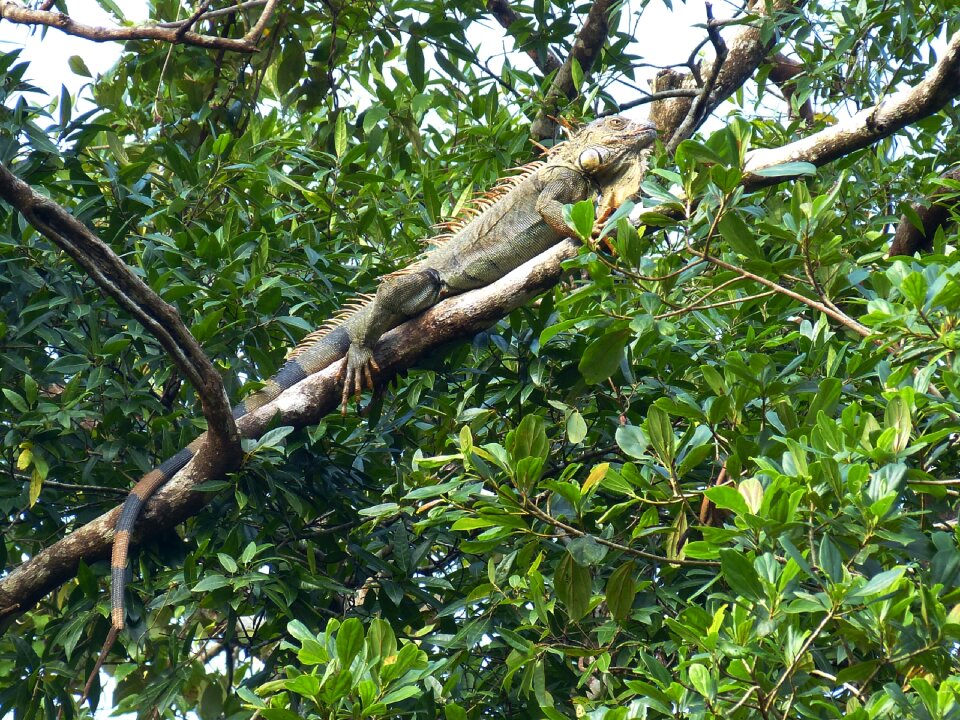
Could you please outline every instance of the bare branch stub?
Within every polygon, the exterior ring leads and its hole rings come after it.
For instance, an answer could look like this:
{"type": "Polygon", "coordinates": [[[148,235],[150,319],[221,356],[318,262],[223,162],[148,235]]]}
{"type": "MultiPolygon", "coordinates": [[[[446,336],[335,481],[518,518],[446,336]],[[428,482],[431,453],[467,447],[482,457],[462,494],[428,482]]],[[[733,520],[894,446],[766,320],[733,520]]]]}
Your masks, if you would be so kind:
{"type": "Polygon", "coordinates": [[[57,29],[67,34],[98,42],[141,40],[151,40],[245,53],[257,53],[257,43],[276,7],[277,0],[267,0],[258,22],[243,38],[227,38],[196,33],[189,30],[190,23],[173,27],[152,24],[127,27],[110,27],[86,25],[63,13],[51,11],[46,3],[37,9],[28,8],[13,0],[0,0],[0,19],[19,24],[44,26],[57,29]]]}
{"type": "MultiPolygon", "coordinates": [[[[796,90],[795,78],[803,74],[804,70],[803,65],[798,61],[788,57],[781,52],[777,52],[767,59],[772,65],[768,78],[779,87],[790,109],[791,116],[793,113],[792,98],[796,90]]],[[[807,98],[797,109],[797,114],[810,126],[814,121],[814,112],[811,100],[807,98]]]]}
{"type": "MultiPolygon", "coordinates": [[[[920,227],[915,226],[906,214],[901,217],[889,250],[889,256],[911,256],[918,252],[928,252],[933,250],[933,241],[938,229],[949,227],[953,222],[953,213],[960,205],[957,191],[951,188],[941,188],[931,194],[928,203],[914,202],[911,207],[920,220],[920,227]]],[[[960,182],[960,166],[942,174],[942,178],[960,182]]]]}

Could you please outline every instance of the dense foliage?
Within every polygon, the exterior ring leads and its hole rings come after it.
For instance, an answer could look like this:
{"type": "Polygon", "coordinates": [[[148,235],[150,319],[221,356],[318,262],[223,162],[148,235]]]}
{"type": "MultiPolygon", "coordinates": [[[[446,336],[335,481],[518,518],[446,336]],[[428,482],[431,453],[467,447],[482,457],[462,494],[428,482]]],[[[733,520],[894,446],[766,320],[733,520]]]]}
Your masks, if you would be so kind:
{"type": "MultiPolygon", "coordinates": [[[[745,194],[738,181],[746,150],[780,145],[810,131],[752,81],[718,129],[654,159],[643,202],[678,211],[637,230],[621,220],[609,235],[615,253],[585,248],[562,285],[467,344],[445,348],[368,405],[302,432],[280,427],[248,446],[243,471],[205,486],[215,497],[199,516],[134,553],[129,624],[108,664],[118,708],[144,717],[415,718],[948,718],[960,715],[960,552],[956,525],[960,421],[960,274],[955,231],[940,232],[933,252],[913,259],[883,256],[900,204],[934,188],[937,173],[960,157],[949,135],[954,109],[793,182],[745,194]],[[871,331],[869,338],[734,268],[835,308],[871,331]]],[[[30,67],[11,53],[0,58],[0,161],[90,225],[178,311],[221,369],[234,398],[277,369],[288,346],[415,254],[432,226],[510,167],[533,158],[527,132],[546,84],[519,50],[494,72],[466,31],[492,22],[481,3],[294,3],[281,12],[253,57],[157,43],[129,43],[114,71],[90,81],[97,109],[78,115],[67,92],[50,103],[29,87],[30,67]]],[[[0,413],[4,568],[10,568],[117,504],[138,476],[194,438],[203,426],[197,403],[156,342],[18,215],[0,205],[0,413]]],[[[824,126],[927,72],[930,46],[958,27],[949,2],[810,2],[782,42],[806,68],[797,85],[824,126]]],[[[0,636],[0,712],[18,718],[75,717],[75,700],[108,630],[105,561],[89,565],[0,636]]],[[[592,77],[565,114],[574,119],[617,109],[610,89],[643,62],[633,41],[651,37],[638,2],[626,6],[592,77]]],[[[510,31],[528,48],[570,48],[582,7],[533,1],[510,31]]],[[[177,17],[177,2],[159,0],[152,11],[161,21],[177,17]]]]}

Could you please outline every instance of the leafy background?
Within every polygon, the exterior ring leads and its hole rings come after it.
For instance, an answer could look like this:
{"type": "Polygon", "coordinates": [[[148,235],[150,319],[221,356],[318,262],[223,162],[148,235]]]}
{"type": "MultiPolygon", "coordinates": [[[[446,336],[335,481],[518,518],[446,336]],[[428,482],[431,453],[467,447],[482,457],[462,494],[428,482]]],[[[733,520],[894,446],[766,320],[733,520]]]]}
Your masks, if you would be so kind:
{"type": "MultiPolygon", "coordinates": [[[[737,186],[746,149],[780,145],[808,131],[762,88],[741,95],[724,121],[670,158],[658,155],[645,187],[648,204],[677,203],[674,184],[699,201],[681,220],[613,231],[616,256],[584,249],[564,284],[467,344],[446,347],[366,408],[297,433],[280,427],[248,447],[244,471],[206,487],[215,497],[201,515],[137,552],[128,604],[130,625],[112,656],[117,708],[144,717],[380,717],[803,718],[957,717],[958,705],[957,447],[960,389],[956,355],[960,277],[949,230],[924,257],[889,259],[882,254],[902,202],[934,188],[935,173],[959,158],[950,134],[954,108],[795,182],[746,194],[737,186]],[[691,246],[813,298],[818,290],[873,333],[867,340],[791,298],[696,259],[691,246]]],[[[284,7],[259,54],[249,57],[147,43],[128,43],[118,66],[91,81],[96,109],[78,113],[69,94],[39,104],[15,51],[0,57],[0,160],[89,225],[178,311],[223,373],[232,397],[278,368],[286,349],[350,298],[414,257],[431,226],[510,167],[533,158],[526,129],[541,102],[544,80],[510,59],[494,74],[465,35],[488,15],[481,3],[297,3],[284,7]]],[[[136,478],[202,430],[198,405],[155,341],[17,215],[0,206],[0,412],[4,567],[10,568],[118,503],[136,478]]],[[[798,95],[813,99],[822,126],[925,74],[937,42],[958,27],[949,2],[811,2],[786,43],[805,68],[798,95]]],[[[76,716],[76,694],[108,631],[105,562],[87,566],[0,638],[0,712],[19,718],[76,716]]],[[[626,6],[584,94],[565,111],[571,119],[614,111],[611,85],[644,61],[632,41],[645,30],[639,2],[626,6]]],[[[574,3],[515,3],[526,21],[512,30],[523,44],[569,48],[578,20],[574,3]]],[[[175,19],[177,3],[159,0],[152,16],[175,19]]]]}

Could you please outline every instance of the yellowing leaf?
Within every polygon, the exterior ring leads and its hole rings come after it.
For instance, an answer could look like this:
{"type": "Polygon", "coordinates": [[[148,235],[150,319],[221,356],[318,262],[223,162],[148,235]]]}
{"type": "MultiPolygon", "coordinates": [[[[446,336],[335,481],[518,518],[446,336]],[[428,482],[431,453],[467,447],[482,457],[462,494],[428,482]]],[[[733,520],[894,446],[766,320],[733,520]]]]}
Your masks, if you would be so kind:
{"type": "Polygon", "coordinates": [[[603,480],[609,469],[609,463],[601,463],[592,468],[587,478],[584,482],[581,489],[581,494],[584,495],[603,480]]]}

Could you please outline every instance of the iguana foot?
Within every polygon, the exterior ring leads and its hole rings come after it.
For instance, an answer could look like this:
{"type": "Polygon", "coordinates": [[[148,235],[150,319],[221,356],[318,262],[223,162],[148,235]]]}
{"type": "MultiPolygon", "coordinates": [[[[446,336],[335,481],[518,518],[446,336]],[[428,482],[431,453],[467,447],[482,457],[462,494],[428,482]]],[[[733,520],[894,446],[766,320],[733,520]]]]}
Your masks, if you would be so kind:
{"type": "Polygon", "coordinates": [[[346,361],[341,369],[339,378],[343,381],[341,413],[345,415],[351,394],[358,399],[364,389],[373,389],[374,383],[374,373],[379,373],[380,369],[370,349],[352,344],[347,352],[346,361]]]}

